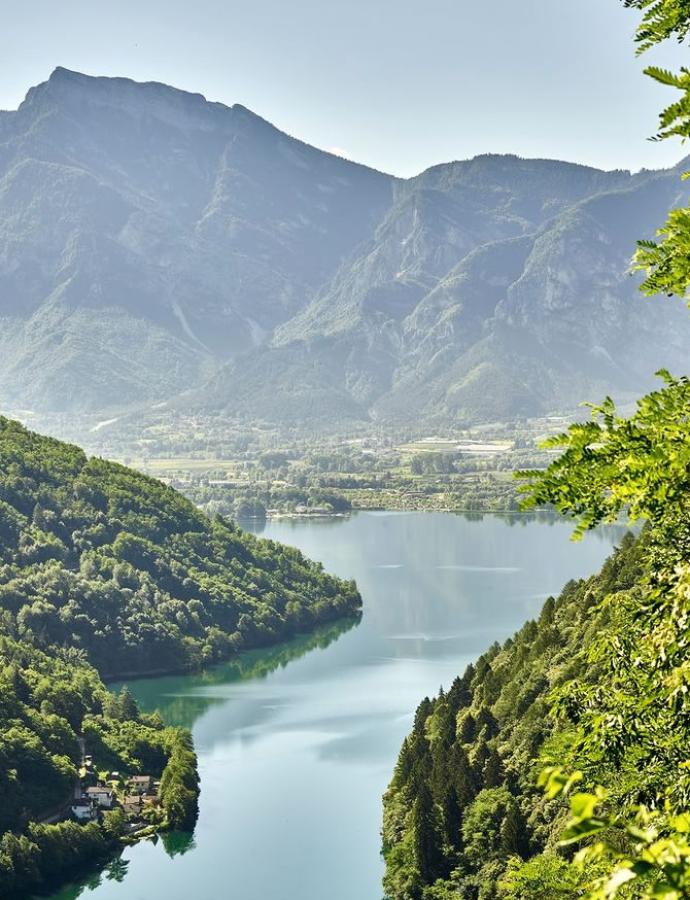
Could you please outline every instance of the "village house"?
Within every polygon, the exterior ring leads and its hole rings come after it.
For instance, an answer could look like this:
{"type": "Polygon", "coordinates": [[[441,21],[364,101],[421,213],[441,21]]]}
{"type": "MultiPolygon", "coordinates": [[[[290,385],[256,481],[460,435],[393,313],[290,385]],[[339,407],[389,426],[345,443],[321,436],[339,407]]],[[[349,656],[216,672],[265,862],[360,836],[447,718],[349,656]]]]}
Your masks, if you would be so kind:
{"type": "Polygon", "coordinates": [[[104,786],[93,786],[86,788],[85,793],[86,798],[92,801],[101,808],[110,809],[114,806],[116,799],[115,793],[110,787],[104,786]]]}
{"type": "Polygon", "coordinates": [[[71,807],[72,814],[78,821],[83,822],[94,821],[97,817],[97,809],[93,802],[87,798],[83,797],[74,800],[71,807]]]}
{"type": "Polygon", "coordinates": [[[130,777],[127,781],[127,788],[130,794],[142,795],[147,794],[151,791],[153,784],[153,778],[149,775],[138,775],[130,777]]]}
{"type": "Polygon", "coordinates": [[[125,796],[122,800],[122,806],[123,810],[128,817],[135,817],[141,814],[144,802],[143,797],[139,794],[131,794],[125,796]]]}

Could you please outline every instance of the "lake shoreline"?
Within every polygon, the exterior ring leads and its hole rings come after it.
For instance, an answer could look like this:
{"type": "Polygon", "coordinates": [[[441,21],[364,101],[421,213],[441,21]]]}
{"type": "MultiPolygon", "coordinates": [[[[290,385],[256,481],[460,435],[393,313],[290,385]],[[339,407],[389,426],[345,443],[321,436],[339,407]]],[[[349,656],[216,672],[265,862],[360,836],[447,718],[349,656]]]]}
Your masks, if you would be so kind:
{"type": "Polygon", "coordinates": [[[99,673],[102,680],[107,687],[119,685],[129,680],[134,681],[149,680],[171,676],[198,675],[224,665],[234,662],[240,662],[249,655],[264,651],[276,650],[289,647],[294,642],[317,635],[319,630],[328,628],[338,624],[355,623],[362,619],[363,612],[363,605],[350,614],[319,622],[313,629],[295,633],[272,642],[246,648],[222,658],[217,659],[208,664],[195,667],[166,667],[141,671],[134,670],[120,674],[106,675],[99,673]]]}
{"type": "Polygon", "coordinates": [[[469,515],[407,510],[359,511],[348,516],[283,518],[267,523],[265,537],[294,547],[340,577],[356,578],[366,614],[347,633],[327,626],[266,647],[248,649],[198,669],[140,677],[127,685],[142,712],[158,711],[165,725],[192,730],[202,779],[199,819],[193,837],[193,853],[169,854],[162,843],[144,839],[125,852],[122,862],[124,885],[108,876],[83,880],[49,900],[129,900],[137,895],[152,900],[193,895],[203,900],[225,895],[230,871],[237,893],[246,900],[298,896],[303,900],[352,900],[353,896],[374,900],[381,896],[380,802],[419,699],[447,685],[495,641],[504,641],[539,612],[548,594],[558,593],[567,581],[597,571],[618,535],[606,529],[573,545],[570,524],[548,514],[473,513],[469,515]]]}

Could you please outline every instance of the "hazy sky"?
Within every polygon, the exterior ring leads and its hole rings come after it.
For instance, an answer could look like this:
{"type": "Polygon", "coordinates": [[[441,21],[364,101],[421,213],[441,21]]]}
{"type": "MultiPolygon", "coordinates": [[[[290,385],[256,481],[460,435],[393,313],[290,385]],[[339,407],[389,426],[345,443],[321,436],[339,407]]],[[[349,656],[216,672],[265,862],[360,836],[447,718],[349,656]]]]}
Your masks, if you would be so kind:
{"type": "Polygon", "coordinates": [[[631,36],[638,18],[617,0],[275,0],[32,0],[31,4],[13,0],[4,5],[0,35],[0,108],[15,109],[30,86],[46,79],[57,65],[89,73],[162,81],[228,104],[240,102],[296,137],[390,172],[407,176],[439,162],[495,151],[567,159],[612,168],[659,167],[677,161],[685,151],[679,144],[652,144],[645,139],[654,132],[659,108],[674,95],[641,75],[644,63],[673,64],[688,53],[675,48],[636,60],[631,36]]]}

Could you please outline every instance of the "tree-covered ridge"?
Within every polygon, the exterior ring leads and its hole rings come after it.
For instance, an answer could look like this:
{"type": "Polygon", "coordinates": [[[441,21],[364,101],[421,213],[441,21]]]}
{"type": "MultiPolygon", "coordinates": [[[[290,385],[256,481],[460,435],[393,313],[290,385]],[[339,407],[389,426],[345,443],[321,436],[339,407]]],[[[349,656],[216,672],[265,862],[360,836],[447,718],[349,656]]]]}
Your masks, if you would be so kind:
{"type": "MultiPolygon", "coordinates": [[[[629,607],[640,579],[644,547],[629,536],[594,578],[567,584],[558,599],[548,599],[538,620],[529,622],[501,647],[497,643],[435,700],[424,699],[417,710],[413,731],[403,744],[391,784],[384,798],[384,852],[386,860],[385,888],[390,900],[439,900],[450,897],[476,900],[581,897],[579,874],[556,849],[565,811],[560,801],[546,799],[536,784],[544,759],[571,760],[577,749],[577,729],[570,720],[551,715],[553,696],[578,680],[595,687],[601,671],[590,659],[590,651],[602,632],[618,636],[623,610],[629,607]]],[[[622,793],[630,792],[638,773],[633,759],[618,772],[602,754],[588,775],[622,793]]]]}
{"type": "Polygon", "coordinates": [[[268,644],[358,611],[361,602],[355,586],[330,577],[295,550],[252,537],[219,517],[211,520],[173,489],[124,467],[88,457],[78,448],[31,432],[15,422],[0,417],[0,897],[20,896],[58,881],[113,850],[128,830],[122,808],[84,826],[68,821],[49,823],[68,814],[85,754],[92,758],[93,771],[147,775],[160,780],[156,806],[147,814],[154,827],[186,828],[194,824],[199,788],[196,759],[188,730],[164,727],[159,715],[142,715],[126,690],[113,696],[98,676],[188,668],[229,656],[234,651],[268,644]]]}
{"type": "Polygon", "coordinates": [[[4,632],[41,648],[65,647],[84,656],[105,675],[180,669],[218,660],[237,650],[264,645],[357,611],[361,601],[353,583],[345,583],[325,574],[320,564],[309,562],[296,550],[250,536],[220,517],[209,519],[174,490],[129,469],[98,459],[88,459],[80,449],[33,433],[14,422],[0,418],[0,612],[4,632]]]}
{"type": "Polygon", "coordinates": [[[80,825],[68,820],[47,824],[68,814],[82,761],[82,749],[88,750],[97,770],[114,770],[131,775],[141,773],[161,779],[159,824],[177,827],[192,826],[196,815],[198,788],[195,757],[188,732],[175,728],[164,728],[158,715],[141,715],[126,690],[114,697],[104,686],[95,670],[66,651],[51,656],[32,646],[28,640],[16,641],[0,634],[0,897],[26,896],[30,891],[58,882],[84,865],[112,852],[125,832],[125,817],[120,809],[106,815],[103,821],[80,825]]]}

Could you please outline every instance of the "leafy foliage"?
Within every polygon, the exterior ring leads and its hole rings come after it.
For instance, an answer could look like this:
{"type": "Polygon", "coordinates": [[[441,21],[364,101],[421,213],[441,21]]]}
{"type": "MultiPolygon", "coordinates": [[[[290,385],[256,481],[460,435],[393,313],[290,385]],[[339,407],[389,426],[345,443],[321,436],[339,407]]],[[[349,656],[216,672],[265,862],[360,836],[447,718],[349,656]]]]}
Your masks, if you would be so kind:
{"type": "Polygon", "coordinates": [[[357,611],[361,601],[354,585],[327,576],[320,565],[308,561],[296,550],[254,538],[220,517],[209,519],[174,490],[129,469],[97,459],[88,459],[80,449],[36,435],[8,420],[0,418],[0,612],[6,632],[43,648],[70,648],[69,653],[82,653],[107,676],[193,667],[223,658],[241,649],[264,645],[357,611]]]}
{"type": "Polygon", "coordinates": [[[623,0],[625,7],[639,10],[643,12],[642,20],[637,30],[636,39],[639,46],[639,52],[643,52],[668,39],[674,37],[680,42],[684,41],[690,32],[690,3],[686,0],[623,0]]]}
{"type": "Polygon", "coordinates": [[[629,418],[618,417],[611,399],[592,409],[592,421],[570,425],[567,432],[549,439],[544,446],[563,449],[562,454],[543,472],[519,472],[519,476],[530,481],[523,490],[528,508],[552,503],[561,513],[579,518],[577,534],[604,522],[615,522],[623,512],[634,521],[642,519],[660,523],[672,508],[681,508],[690,491],[690,447],[687,438],[690,421],[690,382],[689,378],[674,379],[666,372],[661,372],[667,388],[654,392],[638,401],[636,414],[629,418]]]}
{"type": "MultiPolygon", "coordinates": [[[[663,294],[685,297],[690,283],[690,210],[681,208],[671,211],[665,224],[658,232],[661,241],[639,240],[633,267],[647,274],[642,290],[648,295],[663,294]]],[[[642,11],[643,15],[636,34],[639,53],[644,52],[671,38],[683,43],[690,32],[690,3],[686,0],[624,0],[624,6],[642,11]]],[[[656,140],[678,137],[684,140],[690,136],[690,71],[683,66],[677,74],[655,66],[649,66],[644,72],[658,82],[681,92],[681,97],[661,112],[656,140]]]]}

